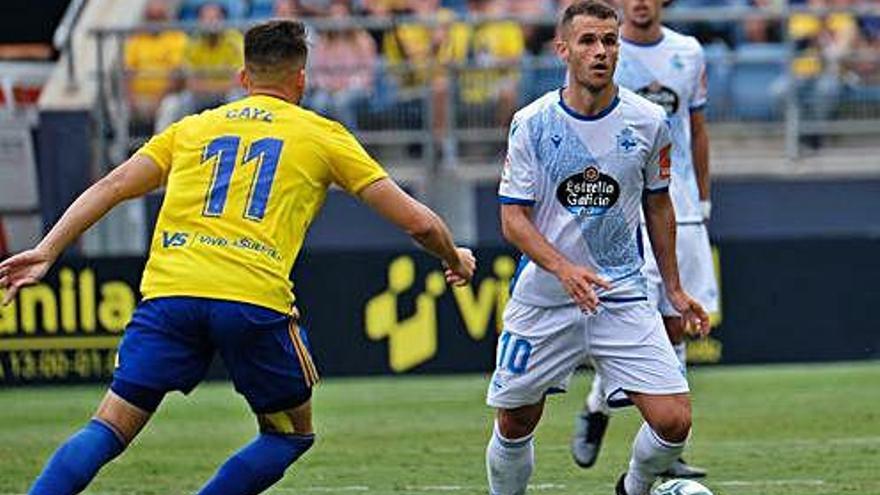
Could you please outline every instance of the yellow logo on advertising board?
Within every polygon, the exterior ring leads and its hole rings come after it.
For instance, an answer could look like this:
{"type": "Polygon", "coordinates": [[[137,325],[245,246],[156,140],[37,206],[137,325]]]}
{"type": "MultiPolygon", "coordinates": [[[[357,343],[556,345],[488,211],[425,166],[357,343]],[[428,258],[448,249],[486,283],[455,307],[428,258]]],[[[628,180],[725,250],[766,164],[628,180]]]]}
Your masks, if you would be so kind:
{"type": "MultiPolygon", "coordinates": [[[[438,314],[436,301],[446,290],[443,274],[439,271],[432,271],[424,278],[424,290],[415,297],[415,314],[402,320],[398,319],[398,298],[416,285],[416,264],[411,256],[399,256],[389,264],[386,289],[366,302],[364,317],[366,335],[372,340],[387,339],[389,351],[389,367],[396,372],[404,372],[428,361],[437,354],[438,336],[438,314]]],[[[483,340],[491,327],[497,332],[502,328],[502,314],[508,298],[508,286],[515,269],[514,260],[508,256],[498,256],[493,262],[494,277],[487,277],[469,286],[453,288],[451,292],[468,335],[475,340],[483,340]]]]}

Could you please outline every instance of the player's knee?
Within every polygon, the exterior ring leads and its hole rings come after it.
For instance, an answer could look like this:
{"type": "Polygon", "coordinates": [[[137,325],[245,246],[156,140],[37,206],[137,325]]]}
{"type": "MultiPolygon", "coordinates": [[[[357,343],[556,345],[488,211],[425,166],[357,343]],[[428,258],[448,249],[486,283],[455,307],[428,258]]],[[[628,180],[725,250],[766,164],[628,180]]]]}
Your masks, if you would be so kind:
{"type": "Polygon", "coordinates": [[[512,409],[498,409],[497,422],[499,432],[504,438],[511,439],[516,439],[525,437],[531,434],[537,425],[541,415],[541,410],[540,405],[535,405],[512,409]]]}
{"type": "Polygon", "coordinates": [[[281,435],[311,435],[313,431],[311,419],[311,412],[310,401],[294,408],[273,413],[266,413],[258,414],[257,419],[261,433],[281,435]]]}
{"type": "Polygon", "coordinates": [[[652,426],[658,435],[665,440],[676,443],[682,442],[687,439],[691,429],[692,421],[691,412],[689,404],[683,404],[678,407],[667,410],[652,426]]]}
{"type": "Polygon", "coordinates": [[[164,393],[115,379],[111,385],[111,390],[106,395],[99,406],[95,416],[114,430],[121,439],[127,444],[139,433],[159,404],[164,396],[164,393]]]}

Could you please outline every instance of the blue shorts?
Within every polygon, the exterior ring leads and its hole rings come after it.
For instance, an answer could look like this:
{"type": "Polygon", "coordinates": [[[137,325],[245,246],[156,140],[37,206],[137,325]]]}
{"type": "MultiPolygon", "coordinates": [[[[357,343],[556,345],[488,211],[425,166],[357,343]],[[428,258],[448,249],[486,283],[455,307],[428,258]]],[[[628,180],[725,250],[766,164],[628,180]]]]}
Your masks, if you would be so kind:
{"type": "Polygon", "coordinates": [[[128,400],[127,395],[139,395],[145,391],[161,394],[177,390],[187,394],[205,377],[215,352],[219,351],[237,392],[243,395],[254,412],[259,414],[283,411],[300,405],[311,397],[311,390],[318,378],[310,353],[306,332],[288,315],[269,309],[245,303],[192,297],[166,297],[143,301],[137,307],[121,341],[112,389],[128,400]]]}

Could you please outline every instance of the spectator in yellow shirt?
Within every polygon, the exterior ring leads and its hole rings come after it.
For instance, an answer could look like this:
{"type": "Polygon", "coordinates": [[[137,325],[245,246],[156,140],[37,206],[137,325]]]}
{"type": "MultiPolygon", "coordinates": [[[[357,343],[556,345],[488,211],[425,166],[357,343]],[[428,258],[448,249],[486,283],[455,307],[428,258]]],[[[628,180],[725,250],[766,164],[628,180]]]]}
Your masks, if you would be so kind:
{"type": "Polygon", "coordinates": [[[187,86],[194,96],[198,110],[220,104],[225,100],[226,95],[235,84],[234,77],[243,62],[243,38],[239,31],[222,27],[226,17],[223,7],[216,3],[206,3],[200,7],[198,14],[200,33],[191,38],[184,51],[184,66],[188,80],[187,86]]]}
{"type": "MultiPolygon", "coordinates": [[[[406,23],[395,26],[383,38],[383,51],[390,68],[396,71],[403,95],[418,94],[429,86],[432,100],[432,127],[434,138],[441,146],[445,156],[453,156],[454,146],[447,135],[451,68],[456,71],[461,101],[470,106],[493,106],[496,116],[496,124],[505,125],[513,114],[517,103],[519,75],[518,68],[524,49],[524,35],[519,25],[511,21],[489,20],[474,26],[464,22],[454,22],[454,12],[439,8],[439,0],[410,0],[411,11],[418,17],[437,22],[436,26],[406,23]]],[[[469,0],[469,14],[483,18],[503,14],[502,5],[494,0],[469,0]]]]}
{"type": "MultiPolygon", "coordinates": [[[[143,32],[135,34],[128,38],[125,47],[125,65],[127,72],[128,99],[133,120],[140,122],[151,122],[161,100],[169,89],[172,72],[180,66],[187,39],[185,33],[177,30],[156,32],[143,32]]],[[[150,0],[145,7],[144,21],[148,23],[158,23],[167,22],[170,17],[166,0],[150,0]]]]}
{"type": "Polygon", "coordinates": [[[172,81],[175,91],[167,93],[162,100],[156,113],[154,132],[159,133],[172,123],[189,114],[220,105],[226,101],[228,95],[236,85],[235,75],[243,63],[243,39],[241,33],[235,30],[222,28],[227,15],[224,9],[219,3],[205,3],[198,10],[199,32],[190,38],[184,49],[182,68],[173,75],[172,81]]]}
{"type": "Polygon", "coordinates": [[[414,16],[419,21],[396,24],[384,34],[382,42],[382,51],[390,68],[397,78],[400,88],[405,91],[419,89],[430,81],[437,72],[438,65],[448,61],[443,59],[446,45],[446,33],[454,16],[451,11],[439,8],[439,0],[409,0],[409,7],[405,9],[396,8],[387,12],[414,16]],[[437,27],[430,26],[430,22],[439,22],[437,27]]]}
{"type": "MultiPolygon", "coordinates": [[[[835,11],[824,16],[810,12],[798,12],[791,15],[788,26],[789,34],[799,48],[799,52],[791,66],[796,77],[803,79],[817,78],[824,72],[836,72],[839,68],[840,59],[849,54],[858,38],[858,25],[854,16],[850,13],[842,11],[835,11]]],[[[833,7],[844,8],[850,6],[849,0],[840,0],[830,3],[826,0],[810,0],[807,5],[812,9],[823,9],[833,7]]]]}
{"type": "MultiPolygon", "coordinates": [[[[488,20],[475,25],[463,24],[456,29],[450,29],[449,60],[457,64],[463,64],[467,67],[461,74],[458,80],[461,101],[467,105],[492,105],[496,110],[497,125],[507,125],[514,112],[517,104],[520,62],[525,50],[525,41],[522,29],[516,22],[505,20],[488,20]]],[[[503,15],[503,5],[496,0],[468,0],[469,15],[482,18],[503,15]]]]}
{"type": "Polygon", "coordinates": [[[440,0],[409,0],[409,7],[406,11],[392,10],[393,13],[414,15],[421,22],[397,24],[383,36],[382,51],[390,71],[396,78],[398,85],[398,99],[409,100],[422,97],[428,91],[432,103],[431,122],[432,135],[436,143],[447,145],[449,81],[445,68],[451,57],[450,39],[454,37],[449,31],[463,28],[461,24],[453,24],[454,12],[439,8],[440,0]],[[428,24],[432,22],[437,22],[436,27],[428,24]]]}

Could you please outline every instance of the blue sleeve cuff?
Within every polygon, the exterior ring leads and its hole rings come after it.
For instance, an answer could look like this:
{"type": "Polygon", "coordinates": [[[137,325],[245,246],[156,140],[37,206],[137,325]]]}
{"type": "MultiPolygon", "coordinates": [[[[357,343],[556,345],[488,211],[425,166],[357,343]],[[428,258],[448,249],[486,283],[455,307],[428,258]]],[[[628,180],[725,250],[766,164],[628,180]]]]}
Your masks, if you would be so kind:
{"type": "Polygon", "coordinates": [[[670,187],[666,186],[655,189],[646,188],[645,190],[645,194],[654,194],[667,193],[670,187]]]}
{"type": "Polygon", "coordinates": [[[535,204],[535,200],[524,199],[505,196],[499,194],[499,201],[501,204],[512,205],[533,206],[535,204]]]}
{"type": "Polygon", "coordinates": [[[690,113],[695,113],[700,112],[704,110],[706,106],[706,103],[704,103],[699,105],[693,106],[689,108],[690,113]]]}

